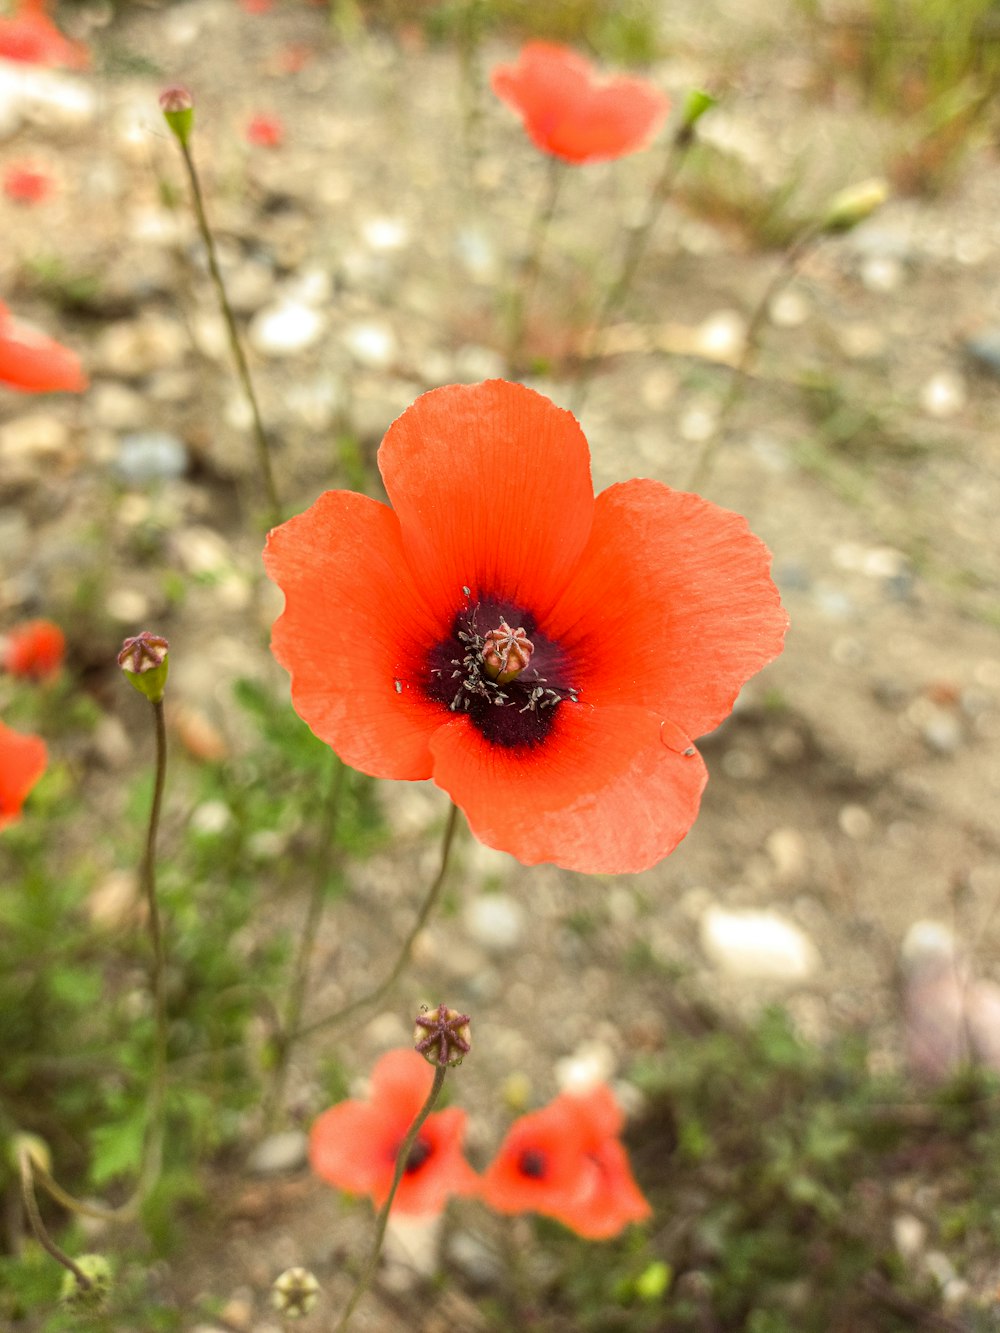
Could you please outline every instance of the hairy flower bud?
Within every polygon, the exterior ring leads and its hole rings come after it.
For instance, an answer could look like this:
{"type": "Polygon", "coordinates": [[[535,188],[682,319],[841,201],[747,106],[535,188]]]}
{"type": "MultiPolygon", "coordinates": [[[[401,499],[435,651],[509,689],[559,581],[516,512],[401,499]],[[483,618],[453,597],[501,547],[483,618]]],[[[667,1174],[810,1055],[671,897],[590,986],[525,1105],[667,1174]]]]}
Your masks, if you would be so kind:
{"type": "Polygon", "coordinates": [[[165,119],[169,127],[182,146],[187,146],[193,127],[194,113],[192,96],[188,90],[180,85],[171,85],[160,94],[159,103],[165,119]]]}
{"type": "Polygon", "coordinates": [[[889,199],[889,188],[887,182],[880,178],[872,178],[848,187],[836,193],[829,202],[821,220],[822,231],[836,233],[849,231],[866,219],[889,199]]]}
{"type": "Polygon", "coordinates": [[[155,704],[162,701],[169,665],[167,640],[148,631],[143,631],[139,635],[125,639],[117,660],[124,673],[134,688],[155,704]]]}
{"type": "Polygon", "coordinates": [[[97,1311],[103,1306],[110,1292],[112,1283],[112,1271],[108,1259],[99,1253],[79,1255],[74,1261],[86,1280],[86,1285],[75,1272],[67,1270],[64,1276],[60,1296],[65,1304],[81,1311],[97,1311]]]}
{"type": "Polygon", "coordinates": [[[271,1305],[281,1314],[290,1319],[296,1319],[308,1315],[317,1303],[320,1292],[320,1284],[312,1272],[302,1267],[293,1267],[284,1271],[274,1282],[271,1289],[271,1305]]]}
{"type": "Polygon", "coordinates": [[[430,1064],[455,1066],[461,1064],[463,1059],[471,1050],[471,1038],[470,1017],[442,1004],[419,1015],[415,1020],[414,1047],[430,1064]]]}

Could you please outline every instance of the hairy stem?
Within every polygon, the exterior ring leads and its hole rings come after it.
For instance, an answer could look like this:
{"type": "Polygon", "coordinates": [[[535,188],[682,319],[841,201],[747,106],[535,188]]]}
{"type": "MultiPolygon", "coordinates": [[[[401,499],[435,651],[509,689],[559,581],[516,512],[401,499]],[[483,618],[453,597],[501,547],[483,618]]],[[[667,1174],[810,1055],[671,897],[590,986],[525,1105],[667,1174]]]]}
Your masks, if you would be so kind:
{"type": "Polygon", "coordinates": [[[321,1029],[341,1023],[360,1010],[377,1003],[391,991],[409,961],[415,940],[426,924],[438,900],[446,878],[458,820],[458,807],[452,804],[443,837],[439,869],[429,888],[413,925],[403,944],[392,968],[384,980],[375,988],[333,1013],[308,1023],[289,1035],[297,1039],[321,1029]]]}
{"type": "Polygon", "coordinates": [[[358,1303],[371,1284],[382,1248],[390,1211],[400,1182],[405,1171],[410,1153],[420,1129],[435,1105],[443,1086],[448,1066],[443,1063],[435,1066],[434,1080],[427,1099],[411,1125],[397,1153],[393,1177],[388,1196],[378,1215],[372,1248],[364,1268],[358,1278],[354,1290],[341,1318],[334,1329],[334,1333],[343,1333],[358,1303]]]}

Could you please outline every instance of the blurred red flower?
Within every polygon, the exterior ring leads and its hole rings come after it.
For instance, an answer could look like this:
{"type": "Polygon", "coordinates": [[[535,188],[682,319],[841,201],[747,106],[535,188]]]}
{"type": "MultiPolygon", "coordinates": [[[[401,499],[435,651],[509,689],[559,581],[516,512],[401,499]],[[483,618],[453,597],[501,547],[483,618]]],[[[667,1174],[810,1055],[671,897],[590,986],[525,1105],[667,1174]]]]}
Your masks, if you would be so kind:
{"type": "Polygon", "coordinates": [[[449,386],[426,393],[391,426],[378,453],[379,468],[393,509],[350,491],[327,491],[309,510],[270,532],[265,554],[266,571],[285,593],[285,609],[273,628],[272,651],[292,675],[292,701],[300,716],[351,765],[377,777],[432,779],[462,808],[479,839],[530,864],[548,860],[571,869],[607,873],[646,870],[673,849],[695,820],[707,772],[690,739],[713,729],[728,714],[742,683],[780,652],[787,620],[768,572],[769,554],[740,516],[655,481],[635,479],[593,496],[587,442],[573,416],[522,385],[493,381],[473,386],[449,386]]]}
{"type": "Polygon", "coordinates": [[[618,1138],[624,1120],[610,1088],[600,1085],[584,1095],[562,1094],[542,1110],[522,1116],[511,1128],[481,1182],[480,1195],[486,1203],[503,1213],[536,1212],[556,1219],[585,1238],[596,1240],[616,1236],[627,1224],[649,1218],[652,1209],[634,1181],[625,1150],[618,1138]]]}
{"type": "Polygon", "coordinates": [[[13,822],[19,817],[26,796],[45,770],[47,759],[46,745],[38,736],[23,734],[13,730],[0,721],[0,829],[13,822]]]}
{"type": "Polygon", "coordinates": [[[0,384],[26,392],[44,392],[61,390],[78,392],[87,388],[87,380],[74,353],[57,342],[14,320],[6,307],[0,302],[0,384]]]}
{"type": "MultiPolygon", "coordinates": [[[[377,1209],[383,1205],[389,1194],[398,1151],[412,1123],[428,1097],[434,1076],[431,1066],[413,1048],[386,1052],[372,1070],[370,1098],[366,1101],[350,1100],[341,1102],[320,1115],[311,1127],[310,1162],[313,1170],[327,1182],[350,1193],[370,1196],[377,1209]]],[[[417,1135],[393,1202],[393,1212],[430,1215],[442,1211],[449,1196],[473,1193],[479,1180],[460,1154],[466,1116],[463,1110],[452,1108],[429,1115],[417,1135]]]]}
{"type": "Polygon", "coordinates": [[[601,78],[589,62],[567,47],[544,42],[530,42],[523,47],[516,63],[496,65],[491,74],[492,90],[520,115],[530,139],[542,150],[573,164],[620,158],[645,147],[667,115],[669,102],[665,94],[646,81],[629,77],[601,78]]]}
{"type": "Polygon", "coordinates": [[[249,142],[257,146],[272,148],[278,147],[284,142],[285,132],[283,123],[278,117],[267,114],[257,114],[249,122],[246,129],[246,137],[249,142]]]}
{"type": "Polygon", "coordinates": [[[86,68],[90,62],[89,52],[83,44],[67,39],[47,16],[48,0],[21,0],[12,16],[0,18],[0,57],[13,61],[79,69],[86,68]]]}
{"type": "Polygon", "coordinates": [[[28,163],[12,163],[5,170],[3,178],[3,190],[6,196],[14,201],[29,204],[39,203],[52,194],[55,188],[55,182],[48,173],[28,163]]]}
{"type": "Polygon", "coordinates": [[[13,675],[42,679],[49,677],[57,673],[62,663],[65,650],[65,638],[61,629],[51,621],[40,619],[17,625],[0,639],[0,664],[13,675]]]}
{"type": "Polygon", "coordinates": [[[239,0],[240,6],[247,15],[261,15],[270,12],[273,8],[274,0],[239,0]]]}

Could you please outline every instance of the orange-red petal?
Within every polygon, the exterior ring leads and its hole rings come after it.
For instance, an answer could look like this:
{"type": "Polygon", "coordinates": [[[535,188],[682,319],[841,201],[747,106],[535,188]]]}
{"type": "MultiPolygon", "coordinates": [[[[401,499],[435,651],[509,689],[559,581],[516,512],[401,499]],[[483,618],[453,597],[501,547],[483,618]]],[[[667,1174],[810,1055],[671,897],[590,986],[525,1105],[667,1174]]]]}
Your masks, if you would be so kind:
{"type": "Polygon", "coordinates": [[[540,149],[575,164],[621,157],[646,146],[666,115],[670,105],[665,95],[645,80],[623,77],[601,80],[588,62],[567,48],[542,42],[526,44],[514,64],[496,66],[490,77],[494,92],[521,115],[527,134],[540,149]]]}
{"type": "Polygon", "coordinates": [[[565,587],[588,541],[594,504],[587,443],[574,417],[541,395],[519,384],[490,381],[472,386],[448,386],[425,393],[390,426],[377,457],[386,489],[401,527],[403,547],[412,576],[425,599],[447,625],[468,600],[462,589],[469,588],[473,602],[484,598],[515,603],[541,616],[553,605],[565,587]]]}
{"type": "Polygon", "coordinates": [[[22,0],[15,14],[9,17],[0,17],[0,57],[16,62],[40,64],[48,66],[84,69],[89,65],[89,54],[84,44],[67,39],[47,16],[45,0],[22,0]]]}
{"type": "Polygon", "coordinates": [[[274,625],[271,649],[292,676],[292,700],[297,712],[348,764],[375,776],[402,779],[421,779],[431,776],[429,737],[442,721],[441,707],[425,698],[422,677],[427,646],[445,636],[447,625],[435,622],[410,576],[397,517],[385,505],[351,492],[324,493],[310,509],[270,532],[264,554],[266,572],[285,592],[285,610],[274,625]]]}
{"type": "Polygon", "coordinates": [[[522,1116],[510,1127],[493,1160],[481,1179],[479,1193],[484,1202],[497,1211],[512,1214],[528,1211],[546,1213],[566,1205],[580,1191],[584,1167],[584,1127],[571,1109],[557,1099],[546,1107],[522,1116]]]}
{"type": "Polygon", "coordinates": [[[531,750],[505,749],[485,741],[466,716],[457,716],[433,733],[434,779],[464,811],[475,835],[488,845],[508,852],[527,865],[548,861],[567,868],[593,873],[637,872],[649,868],[673,849],[693,824],[707,776],[701,757],[669,721],[648,709],[611,705],[592,707],[584,703],[561,703],[546,742],[531,750]]]}
{"type": "Polygon", "coordinates": [[[751,533],[744,518],[691,494],[675,491],[656,481],[636,480],[613,486],[598,496],[590,542],[568,590],[542,628],[571,654],[579,669],[580,699],[600,708],[609,703],[639,704],[657,710],[693,738],[707,733],[727,716],[743,683],[780,653],[788,621],[769,571],[770,555],[763,543],[751,533]]]}
{"type": "Polygon", "coordinates": [[[13,320],[5,306],[0,303],[0,384],[26,392],[81,391],[87,387],[87,380],[82,371],[78,357],[74,353],[57,342],[13,320]]]}
{"type": "Polygon", "coordinates": [[[65,637],[61,629],[51,621],[41,619],[15,625],[0,641],[0,662],[7,671],[14,675],[44,680],[58,672],[63,660],[65,649],[65,637]]]}
{"type": "Polygon", "coordinates": [[[47,756],[45,743],[37,736],[19,733],[0,722],[0,829],[15,821],[20,814],[24,801],[31,789],[45,771],[47,756]]]}

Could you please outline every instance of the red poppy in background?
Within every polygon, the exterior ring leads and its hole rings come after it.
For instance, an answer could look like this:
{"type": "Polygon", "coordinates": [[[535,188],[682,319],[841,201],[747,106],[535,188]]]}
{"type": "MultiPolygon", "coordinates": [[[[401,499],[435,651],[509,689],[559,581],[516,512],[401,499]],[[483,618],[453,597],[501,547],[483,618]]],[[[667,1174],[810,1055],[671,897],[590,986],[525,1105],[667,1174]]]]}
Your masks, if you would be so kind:
{"type": "Polygon", "coordinates": [[[711,730],[728,714],[743,682],[779,653],[787,621],[768,571],[770,555],[740,516],[651,480],[626,481],[594,498],[586,440],[572,415],[520,384],[494,381],[427,392],[390,427],[377,457],[392,508],[347,490],[325,492],[308,511],[270,532],[265,554],[266,571],[285,593],[286,605],[274,628],[271,648],[292,676],[292,701],[299,715],[351,765],[377,777],[434,780],[461,807],[479,839],[530,864],[548,860],[571,869],[610,873],[645,870],[671,851],[694,822],[707,772],[690,739],[711,730]]]}
{"type": "Polygon", "coordinates": [[[72,391],[78,392],[87,388],[87,380],[75,354],[57,342],[14,320],[5,306],[0,302],[0,384],[26,392],[72,391]]]}
{"type": "Polygon", "coordinates": [[[668,114],[669,100],[660,90],[644,80],[628,77],[601,78],[589,62],[567,47],[543,42],[530,42],[523,47],[515,64],[500,64],[491,72],[491,86],[498,97],[519,113],[529,136],[539,149],[574,164],[621,158],[646,146],[668,114]]]}
{"type": "Polygon", "coordinates": [[[606,1239],[618,1234],[628,1224],[651,1216],[651,1208],[634,1181],[625,1150],[618,1139],[624,1119],[609,1087],[599,1086],[584,1095],[562,1094],[542,1110],[522,1116],[511,1128],[481,1182],[480,1197],[493,1208],[504,1213],[536,1212],[556,1219],[587,1239],[606,1239]]]}
{"type": "Polygon", "coordinates": [[[56,674],[62,663],[65,650],[65,638],[61,629],[51,621],[40,619],[16,625],[6,636],[0,637],[0,663],[10,674],[41,680],[56,674]]]}
{"type": "Polygon", "coordinates": [[[257,146],[272,148],[278,147],[284,142],[285,132],[283,123],[278,117],[267,114],[257,114],[249,122],[246,129],[246,137],[249,142],[257,146]]]}
{"type": "MultiPolygon", "coordinates": [[[[388,1197],[400,1145],[430,1092],[433,1076],[431,1065],[412,1048],[386,1052],[372,1070],[370,1098],[366,1101],[350,1100],[339,1103],[320,1115],[311,1127],[310,1162],[313,1170],[327,1182],[350,1193],[370,1196],[378,1209],[388,1197]]],[[[393,1213],[430,1214],[441,1212],[449,1196],[473,1193],[479,1181],[460,1153],[466,1118],[464,1110],[452,1108],[429,1115],[417,1135],[393,1202],[393,1213]]]]}
{"type": "Polygon", "coordinates": [[[41,202],[53,193],[55,186],[53,178],[46,172],[28,163],[12,163],[6,169],[3,176],[3,190],[5,195],[13,201],[30,205],[41,202]]]}
{"type": "Polygon", "coordinates": [[[28,793],[44,772],[47,760],[46,746],[38,736],[26,735],[13,730],[0,721],[0,829],[13,822],[18,818],[28,793]]]}
{"type": "Polygon", "coordinates": [[[13,15],[0,18],[0,57],[12,61],[78,69],[87,68],[90,62],[89,54],[84,44],[67,39],[47,16],[48,0],[21,0],[13,15]]]}

